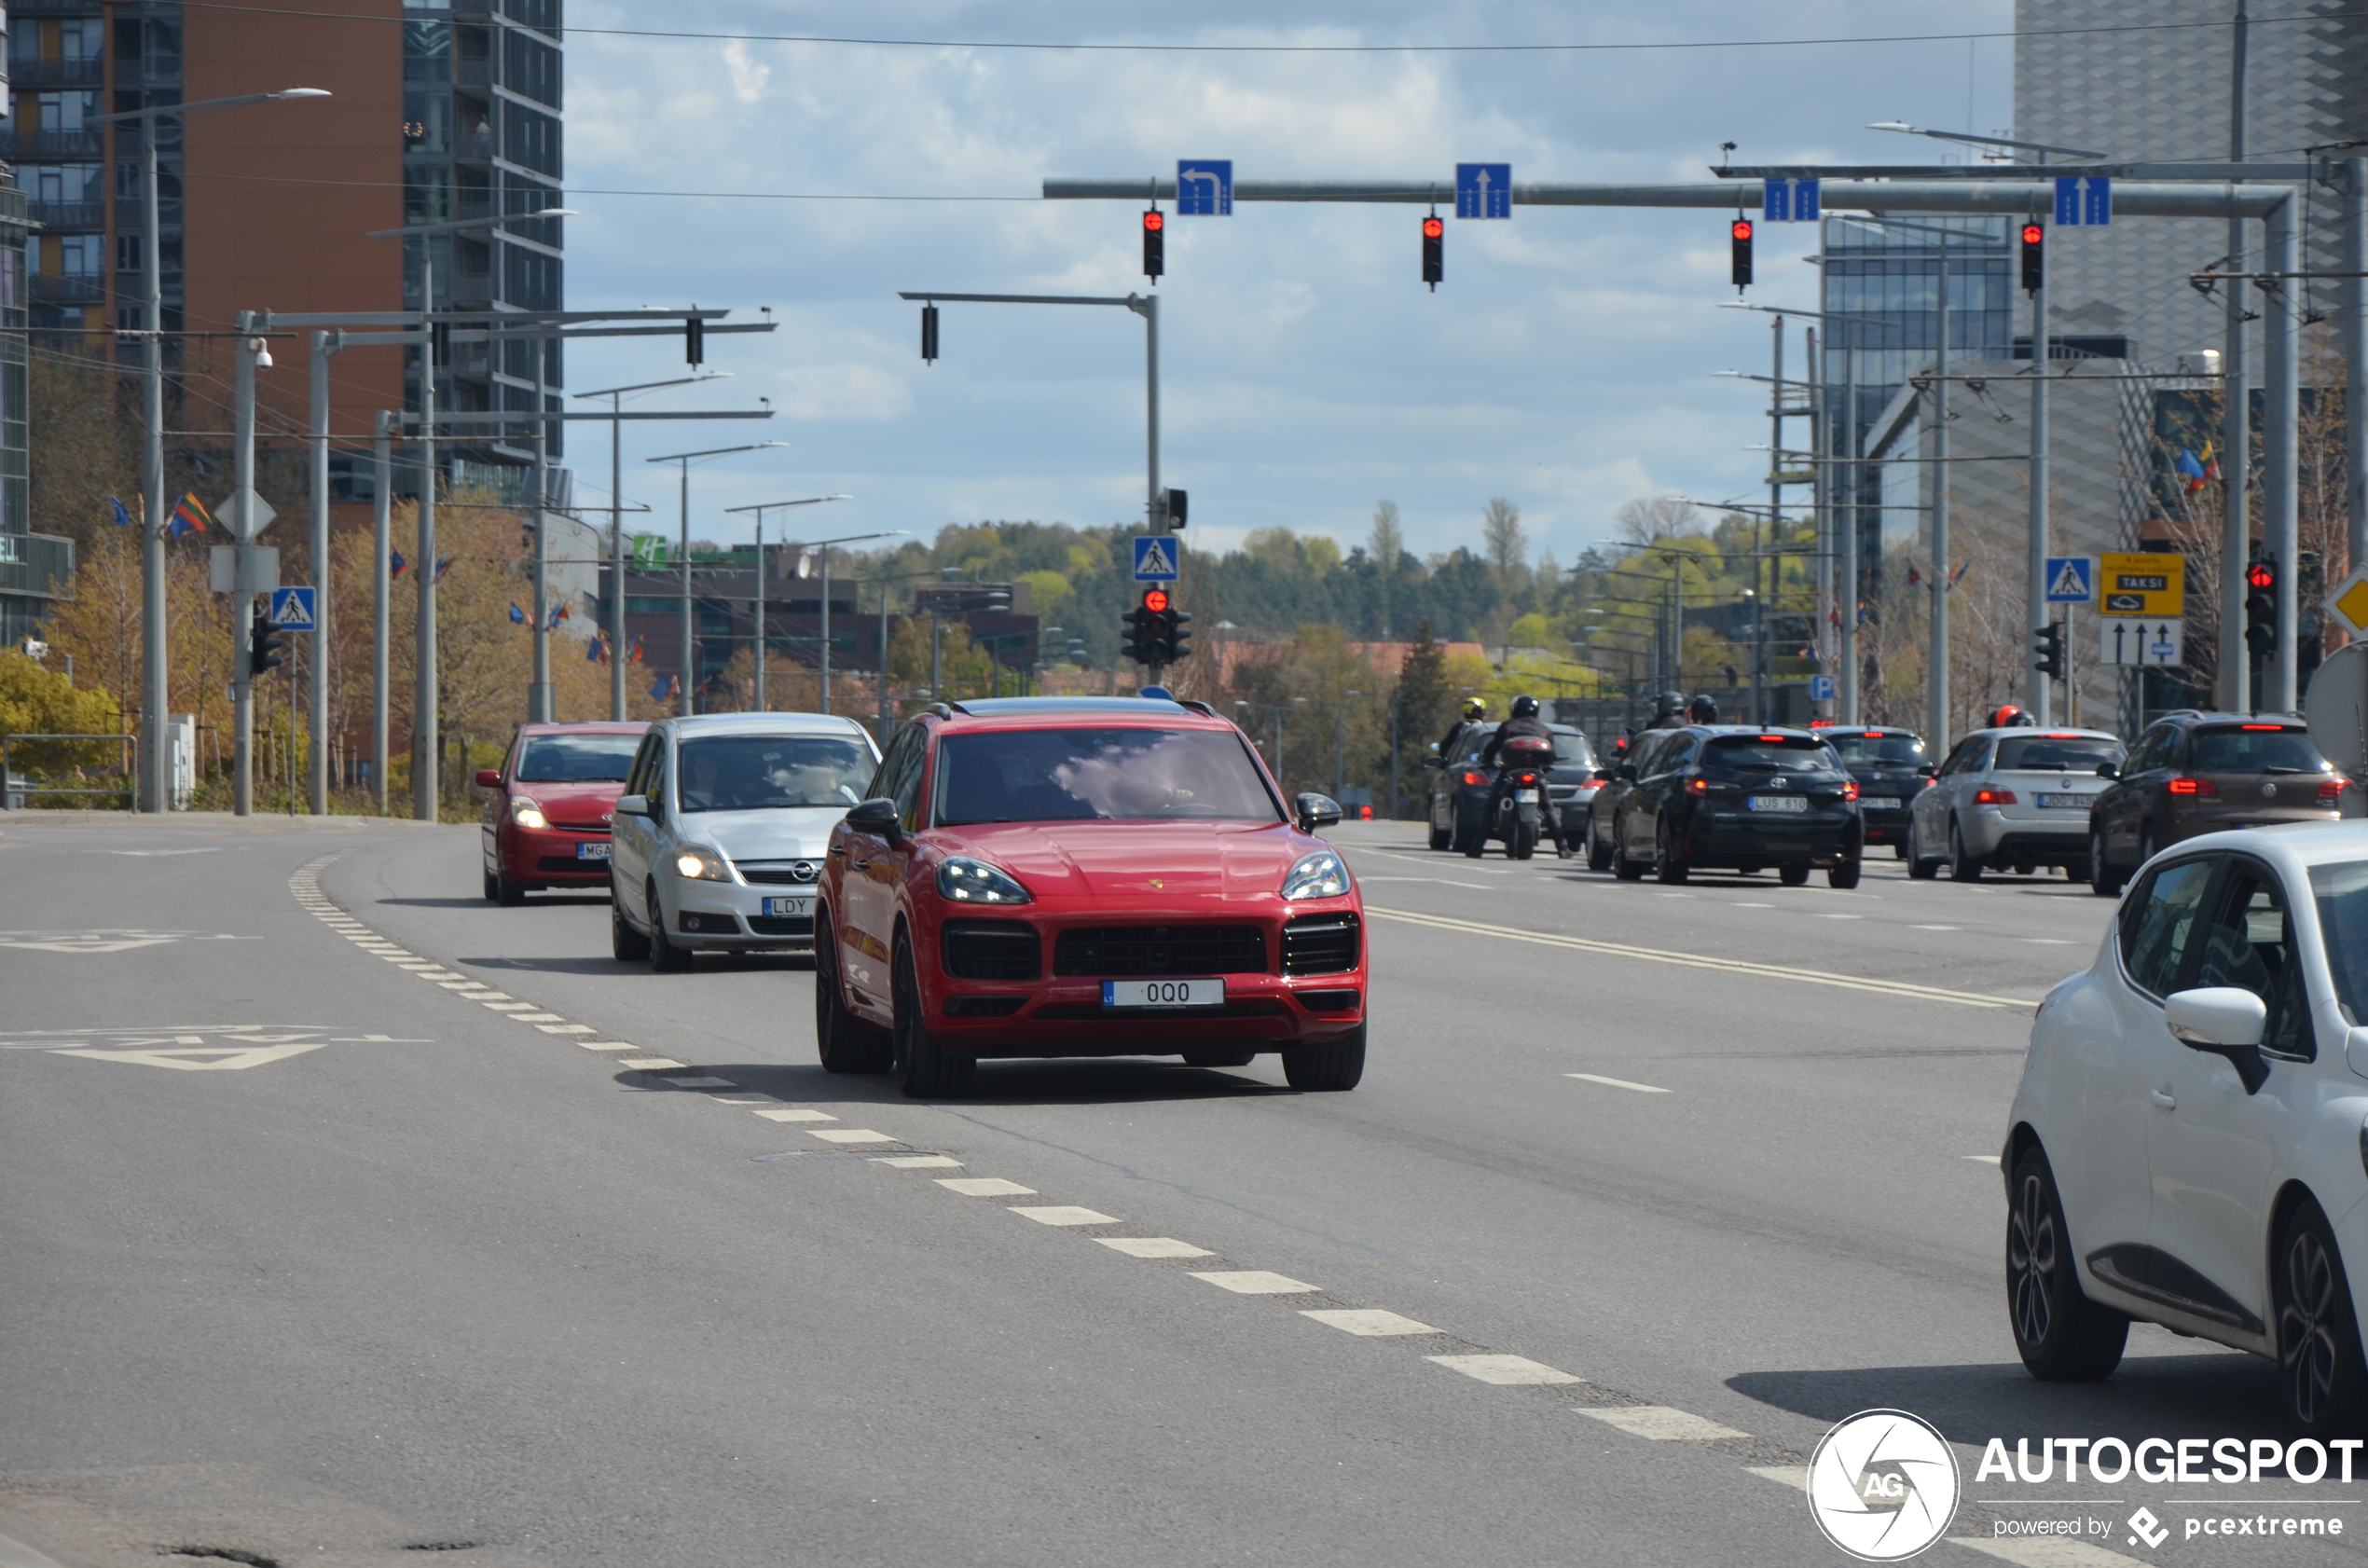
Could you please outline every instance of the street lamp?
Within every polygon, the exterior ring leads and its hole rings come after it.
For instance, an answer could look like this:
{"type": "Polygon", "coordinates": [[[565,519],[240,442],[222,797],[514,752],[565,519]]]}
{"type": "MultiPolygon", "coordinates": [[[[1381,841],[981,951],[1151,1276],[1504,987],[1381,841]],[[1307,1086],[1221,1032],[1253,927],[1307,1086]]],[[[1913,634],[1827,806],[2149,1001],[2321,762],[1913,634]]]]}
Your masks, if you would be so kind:
{"type": "Polygon", "coordinates": [[[693,712],[694,604],[691,588],[688,511],[688,468],[690,461],[711,457],[785,447],[785,442],[770,441],[649,458],[644,461],[653,463],[674,461],[680,463],[680,503],[681,597],[681,637],[678,698],[684,717],[693,712]]]}
{"type": "MultiPolygon", "coordinates": [[[[821,591],[819,677],[819,712],[831,714],[831,616],[829,545],[909,535],[909,530],[899,530],[812,542],[801,542],[801,548],[819,548],[821,565],[821,591]]],[[[763,516],[768,510],[854,499],[848,494],[833,495],[726,509],[728,514],[754,513],[756,516],[757,573],[756,585],[756,701],[760,709],[764,708],[765,616],[764,593],[763,516]]]]}
{"type": "MultiPolygon", "coordinates": [[[[434,821],[438,815],[439,734],[435,603],[435,488],[439,467],[435,454],[435,349],[433,248],[421,246],[421,371],[420,427],[423,457],[423,481],[418,507],[417,566],[418,609],[415,628],[415,686],[413,725],[413,804],[415,819],[434,821]]],[[[550,206],[532,213],[418,225],[367,233],[366,238],[409,240],[493,228],[511,222],[572,216],[573,210],[550,206]]],[[[537,641],[537,686],[547,685],[547,644],[537,641]]],[[[537,634],[544,633],[542,608],[538,602],[537,634]]],[[[538,568],[544,552],[538,525],[538,568]]]]}
{"type": "Polygon", "coordinates": [[[164,539],[167,517],[164,494],[160,230],[156,120],[197,110],[329,97],[329,90],[298,87],[269,92],[165,105],[89,117],[85,123],[141,121],[145,231],[142,260],[143,325],[138,331],[149,338],[143,378],[144,416],[142,565],[143,588],[142,708],[140,810],[150,812],[167,811],[170,786],[163,743],[168,696],[164,539]]]}
{"type": "Polygon", "coordinates": [[[717,378],[730,378],[733,372],[705,371],[694,376],[575,393],[578,398],[609,397],[612,403],[612,523],[610,543],[613,575],[613,593],[610,612],[612,722],[624,722],[627,717],[625,662],[625,556],[622,542],[621,399],[626,394],[697,383],[717,378]]]}

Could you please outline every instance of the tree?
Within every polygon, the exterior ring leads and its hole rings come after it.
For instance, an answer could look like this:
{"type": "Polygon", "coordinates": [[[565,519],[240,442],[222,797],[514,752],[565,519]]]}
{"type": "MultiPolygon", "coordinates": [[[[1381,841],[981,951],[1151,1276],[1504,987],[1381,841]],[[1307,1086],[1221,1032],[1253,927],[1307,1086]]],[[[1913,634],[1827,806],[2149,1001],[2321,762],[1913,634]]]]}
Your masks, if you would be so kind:
{"type": "MultiPolygon", "coordinates": [[[[62,673],[21,653],[0,650],[0,736],[37,734],[104,735],[122,732],[121,714],[113,698],[102,689],[74,687],[62,673]]],[[[11,748],[7,772],[20,777],[80,772],[87,768],[117,769],[124,760],[125,749],[111,743],[49,743],[11,748]]],[[[110,802],[105,796],[67,796],[47,804],[68,805],[110,802]]]]}
{"type": "Polygon", "coordinates": [[[1395,502],[1384,498],[1376,503],[1368,551],[1376,569],[1380,631],[1384,640],[1392,635],[1391,587],[1404,554],[1404,542],[1399,511],[1395,502]]]}
{"type": "Polygon", "coordinates": [[[1526,568],[1529,540],[1521,524],[1519,506],[1505,497],[1491,498],[1483,514],[1483,543],[1487,557],[1507,592],[1514,591],[1526,568]]]}
{"type": "Polygon", "coordinates": [[[1621,503],[1614,516],[1622,537],[1639,544],[1649,544],[1697,531],[1696,508],[1688,502],[1674,496],[1634,499],[1621,503]]]}
{"type": "Polygon", "coordinates": [[[1419,756],[1431,736],[1443,732],[1456,695],[1450,683],[1442,647],[1435,639],[1427,618],[1417,626],[1410,650],[1399,671],[1397,692],[1401,752],[1419,756]]]}

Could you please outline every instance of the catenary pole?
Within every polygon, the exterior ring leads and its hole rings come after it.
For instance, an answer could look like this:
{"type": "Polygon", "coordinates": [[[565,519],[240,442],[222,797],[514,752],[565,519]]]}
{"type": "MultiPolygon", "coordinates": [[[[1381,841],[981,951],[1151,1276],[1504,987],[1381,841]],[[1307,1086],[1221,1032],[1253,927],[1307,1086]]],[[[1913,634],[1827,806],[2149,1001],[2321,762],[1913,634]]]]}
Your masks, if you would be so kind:
{"type": "MultiPolygon", "coordinates": [[[[1832,538],[1832,511],[1829,504],[1832,466],[1823,461],[1812,462],[1810,487],[1814,548],[1813,647],[1819,651],[1818,666],[1824,667],[1824,651],[1830,647],[1827,629],[1833,625],[1835,554],[1832,538]]],[[[1805,378],[1808,384],[1810,435],[1805,449],[1820,458],[1826,454],[1824,433],[1830,422],[1828,390],[1824,381],[1824,360],[1822,351],[1823,334],[1814,326],[1805,328],[1805,378]]]]}
{"type": "Polygon", "coordinates": [[[345,335],[341,329],[315,330],[310,337],[310,478],[312,580],[315,587],[314,623],[309,644],[308,807],[312,815],[328,814],[329,761],[329,638],[332,614],[329,511],[329,359],[343,350],[345,335]]]}
{"type": "MultiPolygon", "coordinates": [[[[1771,318],[1770,433],[1769,487],[1769,505],[1764,524],[1755,523],[1755,535],[1765,537],[1770,545],[1782,548],[1782,502],[1784,411],[1784,317],[1780,314],[1771,318]]],[[[1753,562],[1755,585],[1759,592],[1753,631],[1752,697],[1755,722],[1766,725],[1773,721],[1769,711],[1768,630],[1775,595],[1770,579],[1781,581],[1781,558],[1775,558],[1772,573],[1768,567],[1772,557],[1763,549],[1753,562]]]]}
{"type": "Polygon", "coordinates": [[[389,807],[389,785],[391,577],[392,436],[399,417],[395,411],[382,410],[377,414],[374,435],[374,488],[372,557],[372,585],[373,598],[371,660],[372,702],[370,766],[373,810],[383,816],[389,807]]]}
{"type": "Polygon", "coordinates": [[[2277,276],[2261,281],[2265,392],[2264,471],[2265,553],[2277,566],[2277,642],[2265,668],[2265,708],[2279,714],[2298,713],[2298,491],[2299,342],[2301,314],[2295,307],[2299,286],[2298,203],[2291,199],[2276,207],[2265,224],[2264,270],[2277,276]]]}
{"type": "MultiPolygon", "coordinates": [[[[2243,712],[2251,710],[2250,655],[2245,635],[2246,571],[2251,548],[2249,489],[2252,471],[2245,293],[2241,283],[2232,282],[2225,296],[2221,468],[2223,478],[2223,510],[2219,615],[2219,704],[2223,711],[2243,712]]],[[[2231,163],[2246,162],[2249,21],[2246,0],[2238,0],[2232,24],[2229,156],[2231,163]]],[[[2234,273],[2246,270],[2247,240],[2242,218],[2232,213],[2228,223],[2226,268],[2234,273]]]]}
{"type": "Polygon", "coordinates": [[[256,338],[249,336],[254,315],[241,311],[237,318],[239,336],[234,372],[234,480],[232,508],[234,578],[230,598],[237,653],[233,670],[234,752],[233,812],[240,817],[251,815],[253,803],[253,595],[248,589],[253,581],[255,414],[256,338]]]}
{"type": "MultiPolygon", "coordinates": [[[[2044,577],[2049,530],[2049,366],[2047,298],[2044,269],[2039,288],[2031,291],[2032,373],[2031,392],[2027,558],[2026,623],[2031,633],[2026,653],[2025,707],[2040,726],[2051,723],[2051,690],[2048,676],[2039,668],[2036,654],[2037,634],[2050,623],[2044,577]]],[[[2069,691],[2072,654],[2067,641],[2062,656],[2069,691]]]]}
{"type": "Polygon", "coordinates": [[[1844,328],[1846,347],[1843,356],[1843,411],[1840,429],[1844,456],[1852,460],[1838,471],[1845,478],[1838,521],[1842,541],[1839,552],[1844,587],[1841,602],[1840,669],[1841,721],[1853,725],[1862,722],[1859,665],[1857,653],[1858,630],[1863,592],[1860,554],[1861,526],[1861,470],[1855,461],[1860,448],[1857,372],[1863,323],[1844,328]]]}
{"type": "MultiPolygon", "coordinates": [[[[2341,286],[2341,340],[2347,373],[2345,405],[2346,411],[2347,572],[2368,568],[2368,158],[2346,160],[2343,212],[2347,276],[2341,286]]],[[[2330,571],[2330,584],[2342,580],[2330,571]]]]}
{"type": "MultiPolygon", "coordinates": [[[[543,722],[554,722],[555,713],[550,664],[550,618],[548,529],[548,420],[537,419],[533,434],[530,515],[532,530],[531,588],[533,606],[532,669],[528,711],[530,719],[543,722]]],[[[538,415],[545,412],[549,338],[537,340],[534,406],[538,415]]]]}
{"type": "Polygon", "coordinates": [[[421,268],[420,433],[421,483],[417,507],[414,571],[417,594],[414,645],[415,685],[413,704],[412,774],[413,815],[416,819],[433,822],[439,818],[438,774],[440,760],[437,664],[435,494],[440,464],[437,457],[435,404],[436,348],[433,318],[434,308],[433,239],[422,236],[421,268]]]}
{"type": "Polygon", "coordinates": [[[159,813],[171,808],[171,785],[164,745],[169,701],[165,543],[169,520],[166,504],[163,446],[163,363],[165,348],[161,312],[160,212],[156,119],[148,117],[137,122],[143,144],[142,174],[145,229],[142,241],[143,325],[150,333],[143,370],[144,416],[142,552],[143,575],[142,809],[159,813]]]}
{"type": "Polygon", "coordinates": [[[1940,231],[1937,250],[1936,325],[1934,382],[1932,392],[1932,507],[1931,543],[1933,555],[1932,602],[1928,660],[1927,733],[1934,758],[1946,755],[1950,746],[1949,700],[1949,527],[1948,483],[1949,433],[1948,406],[1949,335],[1949,254],[1948,231],[1940,231]]]}
{"type": "MultiPolygon", "coordinates": [[[[626,626],[626,563],[622,530],[623,508],[621,457],[621,419],[612,418],[612,468],[610,543],[613,572],[610,610],[611,721],[622,722],[627,718],[626,626]]],[[[612,414],[621,413],[621,392],[612,394],[612,414]]]]}

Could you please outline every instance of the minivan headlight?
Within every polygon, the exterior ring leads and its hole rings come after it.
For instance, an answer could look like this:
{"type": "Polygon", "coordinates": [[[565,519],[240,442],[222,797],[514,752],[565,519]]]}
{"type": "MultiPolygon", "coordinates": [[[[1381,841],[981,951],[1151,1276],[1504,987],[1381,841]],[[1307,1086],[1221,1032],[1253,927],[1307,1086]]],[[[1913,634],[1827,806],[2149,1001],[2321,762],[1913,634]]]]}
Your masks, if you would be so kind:
{"type": "Polygon", "coordinates": [[[952,857],[942,863],[937,873],[937,886],[941,895],[957,901],[1010,905],[1032,902],[1032,895],[1010,874],[988,863],[963,857],[952,857]]]}
{"type": "Polygon", "coordinates": [[[1351,884],[1345,865],[1333,851],[1324,850],[1305,855],[1294,864],[1282,885],[1281,897],[1287,901],[1342,896],[1349,891],[1351,884]]]}
{"type": "Polygon", "coordinates": [[[728,882],[733,880],[732,873],[721,856],[705,846],[686,845],[675,851],[674,867],[681,876],[691,879],[728,882]]]}
{"type": "Polygon", "coordinates": [[[540,830],[548,827],[548,822],[538,802],[530,797],[516,796],[510,801],[510,812],[515,824],[526,829],[540,830]]]}

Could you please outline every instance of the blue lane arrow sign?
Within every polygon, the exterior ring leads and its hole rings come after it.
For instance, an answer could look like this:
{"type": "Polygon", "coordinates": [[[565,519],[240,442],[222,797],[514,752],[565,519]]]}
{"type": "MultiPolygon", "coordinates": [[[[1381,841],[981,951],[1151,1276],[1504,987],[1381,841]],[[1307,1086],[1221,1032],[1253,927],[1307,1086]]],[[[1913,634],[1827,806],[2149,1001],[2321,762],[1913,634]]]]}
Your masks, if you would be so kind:
{"type": "Polygon", "coordinates": [[[2103,176],[2060,176],[2056,179],[2056,226],[2060,227],[2100,227],[2110,225],[2112,218],[2112,180],[2103,176]]]}
{"type": "Polygon", "coordinates": [[[2045,601],[2049,603],[2084,603],[2092,601],[2096,560],[2090,557],[2046,557],[2044,575],[2045,601]]]}
{"type": "Polygon", "coordinates": [[[1180,541],[1172,535],[1134,536],[1134,562],[1133,580],[1138,583],[1175,583],[1179,579],[1180,558],[1180,541]]]}
{"type": "Polygon", "coordinates": [[[1191,159],[1178,161],[1177,186],[1177,211],[1179,215],[1232,215],[1232,161],[1211,159],[1191,159]]]}
{"type": "Polygon", "coordinates": [[[316,629],[314,587],[309,586],[282,586],[272,590],[269,611],[269,621],[272,626],[282,630],[310,632],[316,629]]]}
{"type": "Polygon", "coordinates": [[[1764,182],[1764,222],[1809,222],[1817,220],[1820,215],[1820,183],[1814,178],[1797,179],[1769,179],[1764,182]]]}
{"type": "Polygon", "coordinates": [[[1456,216],[1460,219],[1510,219],[1510,163],[1457,163],[1456,168],[1456,216]]]}

